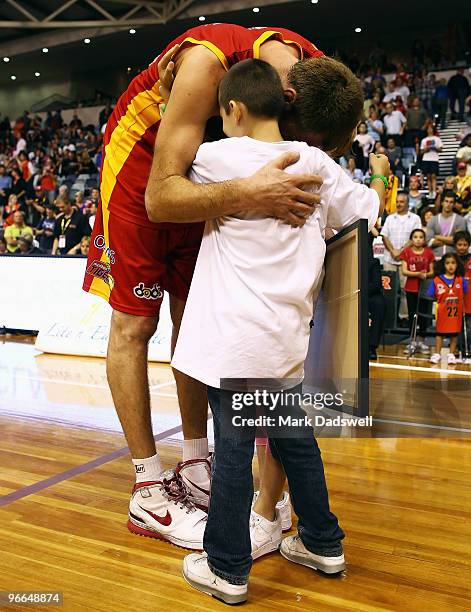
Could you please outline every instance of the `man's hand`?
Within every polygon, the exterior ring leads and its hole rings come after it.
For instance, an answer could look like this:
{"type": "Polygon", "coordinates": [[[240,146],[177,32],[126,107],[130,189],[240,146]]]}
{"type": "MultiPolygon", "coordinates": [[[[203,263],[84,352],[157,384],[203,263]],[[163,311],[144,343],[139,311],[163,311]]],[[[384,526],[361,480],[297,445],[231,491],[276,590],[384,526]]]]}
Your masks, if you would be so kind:
{"type": "Polygon", "coordinates": [[[382,154],[377,154],[371,153],[369,156],[370,169],[372,174],[381,174],[388,178],[390,174],[390,164],[388,159],[386,155],[382,154]]]}
{"type": "Polygon", "coordinates": [[[398,259],[399,261],[402,250],[400,249],[393,249],[391,253],[394,259],[398,259]]]}
{"type": "Polygon", "coordinates": [[[175,65],[172,58],[179,49],[180,44],[175,45],[164,54],[158,63],[158,74],[160,81],[159,92],[163,99],[165,104],[167,104],[169,100],[171,91],[173,85],[174,77],[173,73],[175,65]]]}
{"type": "Polygon", "coordinates": [[[319,195],[305,189],[319,188],[323,182],[321,176],[308,174],[292,174],[284,172],[285,168],[297,162],[299,158],[298,152],[288,152],[267,164],[253,175],[240,183],[246,191],[244,200],[248,203],[244,210],[260,213],[265,216],[274,217],[295,227],[300,227],[304,225],[307,219],[315,210],[321,199],[319,195]]]}

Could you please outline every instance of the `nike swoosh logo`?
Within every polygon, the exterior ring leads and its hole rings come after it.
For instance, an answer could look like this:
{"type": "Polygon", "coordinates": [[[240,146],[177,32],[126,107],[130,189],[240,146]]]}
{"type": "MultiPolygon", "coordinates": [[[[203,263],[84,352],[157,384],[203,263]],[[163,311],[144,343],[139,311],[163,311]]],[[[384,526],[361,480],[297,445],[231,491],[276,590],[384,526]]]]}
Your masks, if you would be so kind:
{"type": "Polygon", "coordinates": [[[167,511],[166,516],[162,517],[151,512],[144,508],[142,508],[139,504],[139,508],[145,512],[162,525],[164,526],[168,526],[172,523],[172,518],[168,510],[167,511]]]}
{"type": "Polygon", "coordinates": [[[194,487],[203,493],[209,496],[210,492],[209,490],[202,488],[193,482],[187,477],[186,476],[187,481],[194,487]]]}

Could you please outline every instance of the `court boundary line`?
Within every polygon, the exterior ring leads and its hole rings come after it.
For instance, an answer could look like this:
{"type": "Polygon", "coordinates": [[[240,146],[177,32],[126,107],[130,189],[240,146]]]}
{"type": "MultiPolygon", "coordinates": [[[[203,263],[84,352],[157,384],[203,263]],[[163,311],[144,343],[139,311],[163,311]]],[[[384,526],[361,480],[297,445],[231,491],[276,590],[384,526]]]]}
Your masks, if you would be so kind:
{"type": "MultiPolygon", "coordinates": [[[[38,493],[50,487],[101,466],[114,460],[122,457],[129,453],[129,448],[126,446],[69,469],[37,482],[7,494],[0,497],[0,507],[5,506],[33,494],[38,493]]],[[[161,441],[173,435],[182,431],[182,425],[161,432],[153,437],[156,442],[161,441]]]]}
{"type": "Polygon", "coordinates": [[[384,363],[370,362],[369,366],[376,367],[380,367],[392,369],[405,370],[409,370],[420,371],[430,373],[440,373],[456,375],[461,375],[471,377],[471,371],[467,370],[459,370],[436,368],[431,367],[427,368],[421,366],[417,366],[397,364],[388,364],[384,363]]]}
{"type": "MultiPolygon", "coordinates": [[[[65,384],[74,385],[87,388],[96,388],[100,389],[109,390],[109,385],[103,385],[88,383],[73,381],[42,378],[36,377],[32,377],[19,374],[21,375],[15,375],[15,378],[18,379],[28,380],[36,382],[41,382],[53,384],[65,384]]],[[[154,385],[150,385],[149,388],[150,392],[156,389],[162,388],[168,386],[175,385],[175,380],[165,382],[154,385]]]]}
{"type": "MultiPolygon", "coordinates": [[[[436,429],[456,432],[461,433],[471,433],[471,429],[467,428],[461,428],[449,426],[441,425],[436,425],[430,424],[411,421],[405,421],[393,420],[377,418],[373,416],[373,423],[376,422],[387,424],[390,424],[407,426],[430,429],[436,429]]],[[[393,438],[402,436],[387,436],[393,438]]],[[[383,437],[382,435],[377,437],[383,437]]]]}

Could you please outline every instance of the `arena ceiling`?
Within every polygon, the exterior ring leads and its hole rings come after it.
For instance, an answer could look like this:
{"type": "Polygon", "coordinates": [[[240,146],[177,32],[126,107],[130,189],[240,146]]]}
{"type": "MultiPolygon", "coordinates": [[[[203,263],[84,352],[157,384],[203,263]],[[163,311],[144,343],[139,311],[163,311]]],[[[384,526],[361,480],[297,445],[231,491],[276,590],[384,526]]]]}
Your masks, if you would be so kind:
{"type": "Polygon", "coordinates": [[[429,0],[392,0],[387,12],[379,11],[377,0],[301,0],[22,0],[0,0],[0,85],[11,84],[10,78],[13,73],[18,75],[17,84],[33,71],[39,71],[42,78],[51,78],[88,70],[99,70],[121,66],[144,67],[173,38],[186,29],[202,23],[199,18],[205,16],[205,23],[225,21],[247,26],[279,25],[294,29],[317,43],[321,48],[331,41],[339,41],[349,49],[362,37],[368,36],[371,42],[381,39],[386,33],[409,37],[408,49],[412,43],[418,29],[437,27],[441,30],[460,22],[462,30],[469,26],[470,14],[462,0],[446,0],[447,11],[434,10],[429,0]],[[355,27],[362,27],[362,34],[355,33],[355,27]],[[8,63],[1,60],[5,57],[9,58],[8,63]],[[49,52],[43,53],[42,48],[47,48],[49,52]]]}

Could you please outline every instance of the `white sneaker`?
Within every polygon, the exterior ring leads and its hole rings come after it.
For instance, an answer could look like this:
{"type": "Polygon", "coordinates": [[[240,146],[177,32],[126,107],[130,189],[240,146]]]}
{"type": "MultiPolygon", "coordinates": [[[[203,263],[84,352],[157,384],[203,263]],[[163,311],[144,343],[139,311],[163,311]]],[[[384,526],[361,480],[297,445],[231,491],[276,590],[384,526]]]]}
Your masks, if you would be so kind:
{"type": "Polygon", "coordinates": [[[471,365],[471,358],[466,358],[463,360],[463,364],[470,365],[471,365]]]}
{"type": "Polygon", "coordinates": [[[406,347],[403,352],[405,354],[412,354],[416,352],[418,348],[418,346],[416,342],[410,342],[406,347]]]}
{"type": "Polygon", "coordinates": [[[280,548],[281,555],[292,562],[297,563],[328,574],[334,574],[345,570],[346,566],[345,559],[343,554],[334,557],[330,557],[318,555],[307,550],[298,535],[285,537],[282,542],[280,548]]]}
{"type": "Polygon", "coordinates": [[[428,345],[427,344],[423,342],[419,342],[418,345],[417,350],[420,352],[424,354],[428,354],[430,353],[430,349],[428,345]]]}
{"type": "Polygon", "coordinates": [[[440,362],[441,361],[441,357],[439,353],[434,353],[430,358],[430,362],[436,364],[440,362]]]}
{"type": "Polygon", "coordinates": [[[449,353],[447,359],[448,364],[451,365],[457,364],[458,362],[454,354],[453,353],[449,353]]]}
{"type": "MultiPolygon", "coordinates": [[[[281,521],[282,531],[289,531],[292,526],[292,508],[289,494],[286,490],[283,494],[283,499],[276,504],[276,508],[279,512],[281,521]]],[[[252,508],[255,503],[259,495],[259,491],[255,491],[253,497],[252,508]]]]}
{"type": "Polygon", "coordinates": [[[167,541],[180,547],[199,550],[203,550],[203,539],[207,518],[207,514],[196,507],[189,499],[189,491],[180,477],[171,470],[164,473],[160,481],[152,482],[136,483],[131,497],[127,527],[133,533],[167,541]]]}
{"type": "Polygon", "coordinates": [[[176,468],[176,472],[182,479],[184,483],[190,492],[190,500],[200,509],[208,512],[209,503],[211,480],[211,455],[206,459],[195,459],[179,462],[176,468]]]}
{"type": "Polygon", "coordinates": [[[250,534],[252,549],[252,557],[254,560],[264,555],[278,550],[282,539],[282,530],[280,516],[277,510],[275,511],[276,517],[274,521],[270,521],[252,510],[250,518],[250,534]]]}
{"type": "Polygon", "coordinates": [[[240,585],[232,584],[216,575],[211,570],[208,565],[206,553],[198,554],[193,553],[186,556],[183,561],[183,576],[189,585],[196,589],[205,593],[227,604],[233,605],[247,601],[248,583],[240,585]]]}

